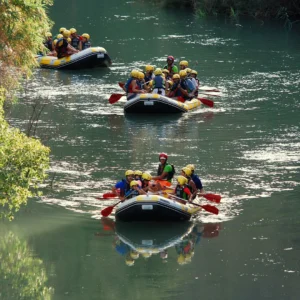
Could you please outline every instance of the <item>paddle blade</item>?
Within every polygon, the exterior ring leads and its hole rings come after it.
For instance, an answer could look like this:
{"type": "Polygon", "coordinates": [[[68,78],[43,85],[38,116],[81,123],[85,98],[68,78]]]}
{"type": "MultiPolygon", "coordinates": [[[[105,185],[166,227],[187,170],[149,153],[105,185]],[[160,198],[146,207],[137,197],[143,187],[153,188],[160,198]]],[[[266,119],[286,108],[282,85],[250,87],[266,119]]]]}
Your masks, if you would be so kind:
{"type": "Polygon", "coordinates": [[[217,215],[219,214],[219,212],[218,208],[214,207],[216,206],[206,205],[200,205],[200,207],[209,212],[217,215]]]}
{"type": "Polygon", "coordinates": [[[118,82],[119,86],[123,89],[123,88],[125,85],[125,83],[123,82],[118,82]]]}
{"type": "Polygon", "coordinates": [[[214,106],[214,102],[211,100],[203,98],[198,98],[198,100],[199,100],[205,105],[210,106],[208,107],[213,107],[214,106]]]}
{"type": "Polygon", "coordinates": [[[221,196],[220,195],[212,194],[207,194],[203,195],[200,196],[202,196],[206,199],[215,203],[220,203],[221,199],[221,196]]]}
{"type": "Polygon", "coordinates": [[[116,103],[123,95],[124,97],[124,94],[112,94],[109,99],[109,103],[112,104],[116,103]]]}
{"type": "Polygon", "coordinates": [[[105,217],[109,216],[112,212],[115,206],[110,206],[106,208],[101,211],[101,215],[105,217]]]}
{"type": "Polygon", "coordinates": [[[103,198],[110,198],[117,197],[117,194],[116,194],[112,192],[107,192],[109,193],[104,193],[103,196],[103,198]]]}

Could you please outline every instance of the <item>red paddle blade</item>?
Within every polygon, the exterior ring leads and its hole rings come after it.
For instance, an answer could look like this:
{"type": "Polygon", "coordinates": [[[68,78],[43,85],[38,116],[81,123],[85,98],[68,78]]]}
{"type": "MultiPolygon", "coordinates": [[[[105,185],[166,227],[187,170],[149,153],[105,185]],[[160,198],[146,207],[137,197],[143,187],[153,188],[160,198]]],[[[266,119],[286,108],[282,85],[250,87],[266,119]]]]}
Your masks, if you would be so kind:
{"type": "Polygon", "coordinates": [[[116,103],[123,95],[124,97],[124,94],[112,94],[109,99],[109,103],[112,104],[116,103]]]}
{"type": "Polygon", "coordinates": [[[101,197],[95,197],[95,199],[100,200],[109,200],[117,198],[115,197],[109,197],[105,198],[101,197]]]}
{"type": "Polygon", "coordinates": [[[105,217],[109,216],[112,212],[114,208],[114,206],[110,206],[106,208],[101,211],[101,215],[105,217]]]}
{"type": "Polygon", "coordinates": [[[198,98],[198,100],[199,100],[205,105],[210,106],[208,107],[213,107],[214,106],[214,102],[211,100],[203,98],[198,98]]]}
{"type": "Polygon", "coordinates": [[[122,90],[125,85],[125,83],[124,82],[120,82],[118,83],[121,88],[122,88],[122,90]]]}
{"type": "Polygon", "coordinates": [[[220,203],[221,199],[221,196],[220,195],[212,194],[204,194],[206,195],[201,195],[208,200],[216,203],[220,203]]]}
{"type": "Polygon", "coordinates": [[[103,198],[112,198],[118,196],[114,193],[110,192],[106,193],[104,193],[103,196],[103,198]]]}
{"type": "Polygon", "coordinates": [[[218,208],[214,207],[216,206],[206,205],[201,205],[202,208],[207,211],[214,214],[218,215],[219,211],[218,208]]]}
{"type": "Polygon", "coordinates": [[[183,103],[185,102],[185,100],[182,96],[178,96],[177,99],[179,101],[183,103]]]}

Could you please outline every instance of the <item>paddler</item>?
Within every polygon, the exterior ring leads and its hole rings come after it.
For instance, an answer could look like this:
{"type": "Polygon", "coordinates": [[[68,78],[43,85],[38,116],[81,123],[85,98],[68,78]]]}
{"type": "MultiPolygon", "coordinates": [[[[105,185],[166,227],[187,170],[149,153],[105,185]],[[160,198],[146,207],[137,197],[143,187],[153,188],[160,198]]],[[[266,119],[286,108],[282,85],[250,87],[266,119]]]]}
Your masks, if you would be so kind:
{"type": "Polygon", "coordinates": [[[118,182],[116,184],[112,189],[112,191],[113,193],[118,195],[120,200],[124,200],[125,198],[125,196],[130,189],[130,183],[134,178],[134,171],[132,170],[127,170],[125,173],[125,178],[118,182]]]}
{"type": "Polygon", "coordinates": [[[167,65],[164,66],[164,69],[167,69],[169,72],[171,78],[173,75],[178,73],[178,67],[174,64],[175,60],[173,56],[168,56],[167,59],[167,65]]]}
{"type": "Polygon", "coordinates": [[[168,155],[165,153],[160,153],[159,156],[159,160],[160,164],[159,164],[157,172],[157,176],[152,177],[153,180],[159,180],[161,181],[161,185],[163,180],[168,181],[170,184],[175,173],[175,171],[174,166],[170,164],[167,162],[168,158],[168,155]]]}

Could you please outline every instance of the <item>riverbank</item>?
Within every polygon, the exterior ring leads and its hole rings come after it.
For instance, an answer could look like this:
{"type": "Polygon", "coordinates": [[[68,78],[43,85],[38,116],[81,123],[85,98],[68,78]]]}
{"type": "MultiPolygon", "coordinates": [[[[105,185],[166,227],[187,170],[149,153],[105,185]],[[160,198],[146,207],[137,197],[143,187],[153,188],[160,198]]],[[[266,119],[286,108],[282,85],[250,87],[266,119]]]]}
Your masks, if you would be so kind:
{"type": "Polygon", "coordinates": [[[223,15],[237,20],[241,16],[247,16],[262,20],[269,19],[277,19],[289,28],[300,22],[300,5],[295,2],[297,1],[285,1],[285,2],[278,0],[265,1],[255,0],[247,1],[249,0],[235,0],[233,1],[225,0],[154,0],[155,3],[159,3],[162,7],[173,8],[180,8],[185,7],[192,10],[196,16],[202,17],[223,15]]]}

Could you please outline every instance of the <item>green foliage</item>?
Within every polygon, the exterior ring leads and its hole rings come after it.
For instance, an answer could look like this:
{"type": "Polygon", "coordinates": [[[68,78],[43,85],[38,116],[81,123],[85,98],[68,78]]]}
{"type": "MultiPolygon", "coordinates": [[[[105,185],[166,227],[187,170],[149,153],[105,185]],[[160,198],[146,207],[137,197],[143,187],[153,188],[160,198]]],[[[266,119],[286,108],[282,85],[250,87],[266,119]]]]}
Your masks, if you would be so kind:
{"type": "Polygon", "coordinates": [[[46,286],[47,278],[45,269],[43,263],[40,259],[34,257],[26,242],[22,242],[12,233],[10,232],[0,239],[0,259],[1,263],[0,274],[0,298],[6,299],[41,300],[50,300],[53,293],[53,289],[46,286]]]}
{"type": "Polygon", "coordinates": [[[0,115],[0,217],[5,216],[12,220],[14,212],[18,211],[21,205],[26,204],[28,197],[35,195],[31,188],[36,188],[38,183],[42,182],[45,177],[45,172],[49,165],[49,149],[41,144],[38,140],[28,137],[16,129],[10,128],[4,118],[3,106],[4,102],[12,99],[21,79],[31,74],[32,68],[36,66],[35,54],[43,47],[42,44],[45,37],[45,32],[49,30],[52,24],[47,15],[45,10],[46,6],[52,4],[52,0],[6,0],[0,2],[0,115]]]}

